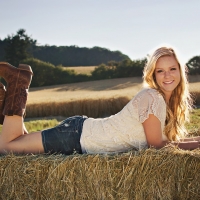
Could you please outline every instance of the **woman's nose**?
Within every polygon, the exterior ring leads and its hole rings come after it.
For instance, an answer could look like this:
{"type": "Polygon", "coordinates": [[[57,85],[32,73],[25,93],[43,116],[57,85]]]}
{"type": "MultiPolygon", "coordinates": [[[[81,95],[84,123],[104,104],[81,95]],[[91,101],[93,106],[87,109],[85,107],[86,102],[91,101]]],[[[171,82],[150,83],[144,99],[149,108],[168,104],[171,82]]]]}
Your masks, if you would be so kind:
{"type": "Polygon", "coordinates": [[[165,71],[165,74],[164,72],[165,77],[170,76],[170,71],[165,71]]]}

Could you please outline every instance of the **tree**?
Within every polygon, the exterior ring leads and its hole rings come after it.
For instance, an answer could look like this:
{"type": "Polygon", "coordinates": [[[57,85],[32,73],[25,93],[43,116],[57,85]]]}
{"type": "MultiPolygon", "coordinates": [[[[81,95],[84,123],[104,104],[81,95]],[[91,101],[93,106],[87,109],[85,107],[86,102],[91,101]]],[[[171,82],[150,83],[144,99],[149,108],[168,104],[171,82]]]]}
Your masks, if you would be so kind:
{"type": "Polygon", "coordinates": [[[9,34],[4,40],[6,43],[7,44],[5,48],[5,60],[10,63],[16,66],[17,65],[23,60],[28,58],[31,57],[31,51],[29,50],[35,46],[37,41],[32,39],[24,32],[27,32],[23,29],[19,29],[16,35],[9,36],[9,34]]]}
{"type": "Polygon", "coordinates": [[[192,58],[188,61],[186,65],[188,66],[189,70],[189,74],[194,75],[200,74],[200,56],[196,56],[192,58]]]}
{"type": "Polygon", "coordinates": [[[108,65],[102,64],[95,68],[93,72],[92,73],[92,78],[95,79],[107,79],[114,78],[131,77],[142,76],[143,72],[143,69],[147,61],[145,57],[144,59],[136,60],[130,61],[132,60],[127,59],[120,62],[112,61],[108,62],[108,65]]]}

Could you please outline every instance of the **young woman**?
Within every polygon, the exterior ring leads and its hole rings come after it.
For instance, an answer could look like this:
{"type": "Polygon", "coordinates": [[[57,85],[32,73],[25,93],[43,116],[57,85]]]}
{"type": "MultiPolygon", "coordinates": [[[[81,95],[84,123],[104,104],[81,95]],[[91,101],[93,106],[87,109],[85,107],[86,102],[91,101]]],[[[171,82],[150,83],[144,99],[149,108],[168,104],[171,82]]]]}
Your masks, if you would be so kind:
{"type": "Polygon", "coordinates": [[[98,154],[107,153],[124,152],[133,149],[144,149],[150,147],[161,148],[170,143],[179,147],[179,148],[192,150],[199,147],[200,137],[190,138],[182,138],[187,132],[183,123],[188,120],[189,110],[191,107],[185,66],[180,64],[176,54],[172,48],[164,47],[160,47],[149,56],[148,61],[144,69],[144,83],[145,87],[118,113],[109,117],[96,119],[83,116],[76,116],[68,118],[56,127],[38,132],[27,134],[23,122],[23,117],[25,110],[28,90],[32,76],[31,66],[21,65],[17,68],[6,63],[0,63],[0,76],[6,80],[7,84],[7,92],[2,85],[0,88],[0,95],[1,99],[0,106],[0,110],[5,117],[2,117],[3,125],[0,137],[0,152],[2,154],[11,152],[16,153],[61,153],[65,154],[82,153],[98,154]]]}

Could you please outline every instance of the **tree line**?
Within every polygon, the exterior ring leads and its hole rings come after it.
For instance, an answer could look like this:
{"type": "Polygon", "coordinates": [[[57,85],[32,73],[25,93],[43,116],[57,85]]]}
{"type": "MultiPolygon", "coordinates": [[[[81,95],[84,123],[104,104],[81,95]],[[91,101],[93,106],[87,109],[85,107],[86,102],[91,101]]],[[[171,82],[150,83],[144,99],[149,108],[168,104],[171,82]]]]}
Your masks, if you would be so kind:
{"type": "MultiPolygon", "coordinates": [[[[142,76],[144,67],[146,62],[146,58],[136,60],[132,60],[127,56],[118,51],[113,52],[107,49],[98,47],[88,48],[80,48],[76,46],[69,46],[71,47],[63,46],[59,47],[53,46],[37,46],[37,41],[28,36],[24,29],[19,29],[15,35],[10,36],[8,35],[4,40],[0,40],[0,60],[8,62],[16,66],[20,63],[25,63],[32,66],[34,74],[31,86],[35,87],[76,82],[104,79],[127,77],[142,76]],[[92,73],[91,75],[82,74],[78,74],[73,70],[69,70],[62,66],[85,66],[98,65],[92,73]]],[[[195,56],[188,61],[187,65],[189,69],[189,74],[193,75],[196,74],[200,74],[200,56],[195,56]]]]}
{"type": "Polygon", "coordinates": [[[31,37],[27,35],[25,29],[19,29],[15,35],[9,35],[3,40],[0,39],[0,60],[5,60],[12,63],[13,65],[17,65],[24,59],[28,58],[33,57],[46,62],[52,63],[53,65],[74,66],[96,66],[102,63],[106,63],[111,60],[120,61],[126,59],[130,59],[128,56],[123,54],[119,51],[111,51],[105,48],[97,47],[90,48],[74,46],[61,46],[37,45],[37,40],[32,39],[31,37]]]}

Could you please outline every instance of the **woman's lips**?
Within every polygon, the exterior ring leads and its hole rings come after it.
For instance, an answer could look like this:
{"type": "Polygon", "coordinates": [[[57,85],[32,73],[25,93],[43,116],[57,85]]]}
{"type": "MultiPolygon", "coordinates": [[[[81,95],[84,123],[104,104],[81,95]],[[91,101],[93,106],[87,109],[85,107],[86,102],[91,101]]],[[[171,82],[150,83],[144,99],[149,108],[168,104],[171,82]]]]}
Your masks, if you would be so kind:
{"type": "Polygon", "coordinates": [[[168,81],[162,82],[165,84],[170,84],[174,82],[173,79],[172,81],[168,81]]]}

